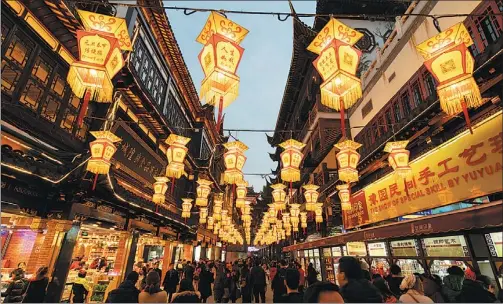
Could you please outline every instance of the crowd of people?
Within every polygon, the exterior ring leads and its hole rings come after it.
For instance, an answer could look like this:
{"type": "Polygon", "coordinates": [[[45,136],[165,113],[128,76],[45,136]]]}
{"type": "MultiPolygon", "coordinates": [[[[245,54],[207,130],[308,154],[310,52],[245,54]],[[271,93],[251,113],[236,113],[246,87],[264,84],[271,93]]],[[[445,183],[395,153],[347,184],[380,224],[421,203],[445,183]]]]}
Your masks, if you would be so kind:
{"type": "MultiPolygon", "coordinates": [[[[468,269],[464,272],[460,267],[452,266],[447,270],[448,274],[442,280],[439,276],[415,273],[402,276],[400,267],[396,264],[391,266],[388,274],[378,272],[371,274],[367,263],[354,257],[341,257],[339,261],[336,278],[337,284],[318,280],[318,273],[310,263],[306,272],[299,263],[282,260],[278,262],[249,258],[228,263],[216,261],[179,261],[176,265],[172,263],[164,273],[159,267],[159,261],[147,264],[137,263],[134,269],[118,287],[108,293],[106,303],[205,303],[212,296],[215,303],[235,303],[239,298],[241,303],[266,303],[266,291],[269,285],[272,292],[272,302],[277,303],[417,303],[487,303],[502,302],[502,291],[496,296],[495,285],[490,278],[468,269]]],[[[41,267],[30,281],[24,278],[25,266],[21,263],[11,274],[11,282],[3,295],[5,303],[43,303],[48,282],[47,267],[41,267]]],[[[86,270],[83,268],[78,271],[78,276],[73,285],[73,303],[85,303],[90,289],[86,276],[86,270]]]]}

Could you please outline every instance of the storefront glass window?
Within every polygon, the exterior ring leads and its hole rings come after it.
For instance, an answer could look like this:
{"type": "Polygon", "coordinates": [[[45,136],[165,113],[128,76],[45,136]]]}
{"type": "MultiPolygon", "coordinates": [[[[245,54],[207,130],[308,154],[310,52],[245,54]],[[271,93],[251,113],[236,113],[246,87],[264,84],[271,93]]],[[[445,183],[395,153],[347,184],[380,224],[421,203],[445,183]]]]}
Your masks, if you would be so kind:
{"type": "Polygon", "coordinates": [[[449,260],[434,260],[431,265],[430,268],[430,272],[437,275],[442,278],[448,275],[447,270],[449,267],[453,266],[457,266],[464,270],[466,270],[467,266],[465,265],[463,261],[449,260]]]}
{"type": "Polygon", "coordinates": [[[402,275],[406,275],[416,273],[424,273],[424,269],[418,261],[419,260],[413,259],[400,259],[396,261],[396,264],[401,268],[402,274],[402,275]]]}

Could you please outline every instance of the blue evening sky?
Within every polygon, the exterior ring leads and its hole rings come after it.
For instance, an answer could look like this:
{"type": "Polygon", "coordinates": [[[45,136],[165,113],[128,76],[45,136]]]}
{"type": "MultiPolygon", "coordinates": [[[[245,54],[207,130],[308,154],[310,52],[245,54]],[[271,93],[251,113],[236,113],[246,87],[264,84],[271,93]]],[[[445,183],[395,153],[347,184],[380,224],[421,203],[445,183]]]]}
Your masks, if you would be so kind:
{"type": "MultiPolygon", "coordinates": [[[[231,129],[274,129],[283,95],[290,65],[292,52],[293,24],[291,18],[284,22],[279,21],[275,16],[228,14],[228,18],[247,28],[250,32],[241,44],[245,51],[238,70],[241,80],[239,97],[229,106],[224,110],[225,118],[224,128],[231,129]]],[[[198,92],[203,78],[203,73],[197,57],[203,46],[195,41],[203,26],[209,14],[198,12],[186,17],[182,11],[167,10],[168,17],[198,92]]],[[[241,132],[231,134],[246,144],[250,148],[246,153],[247,159],[243,172],[248,173],[270,173],[270,169],[276,167],[267,153],[275,151],[268,143],[264,133],[241,132]]],[[[164,1],[165,5],[182,7],[256,11],[290,12],[288,1],[164,1]]],[[[294,7],[298,13],[315,13],[316,1],[293,1],[294,7]]],[[[255,191],[260,191],[266,181],[259,176],[249,176],[244,176],[249,183],[254,186],[255,191]]],[[[303,18],[304,22],[309,25],[313,24],[314,18],[303,18]]]]}

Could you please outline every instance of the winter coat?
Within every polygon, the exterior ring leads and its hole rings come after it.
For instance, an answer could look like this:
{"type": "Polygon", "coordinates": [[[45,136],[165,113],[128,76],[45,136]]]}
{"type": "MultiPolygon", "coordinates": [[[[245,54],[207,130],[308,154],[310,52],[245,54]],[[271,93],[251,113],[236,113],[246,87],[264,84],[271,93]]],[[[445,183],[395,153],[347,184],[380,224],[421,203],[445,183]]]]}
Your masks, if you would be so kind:
{"type": "Polygon", "coordinates": [[[456,298],[461,292],[463,285],[464,278],[460,276],[454,275],[448,275],[443,278],[443,285],[441,291],[443,295],[444,300],[447,302],[451,303],[455,303],[457,302],[456,298]]]}
{"type": "Polygon", "coordinates": [[[480,282],[468,279],[464,279],[463,286],[461,292],[456,298],[457,302],[464,303],[493,303],[497,301],[496,296],[484,288],[480,282]]]}
{"type": "Polygon", "coordinates": [[[281,303],[302,303],[304,302],[303,299],[304,294],[302,293],[296,292],[293,292],[286,294],[281,297],[281,303]]]}
{"type": "Polygon", "coordinates": [[[386,279],[388,283],[390,291],[394,294],[398,296],[399,296],[403,293],[401,289],[400,288],[401,283],[403,279],[403,277],[394,277],[390,275],[386,279]]]}
{"type": "Polygon", "coordinates": [[[432,299],[426,296],[421,294],[414,290],[408,290],[407,292],[400,296],[399,301],[399,302],[404,303],[433,303],[432,299]]]}
{"type": "Polygon", "coordinates": [[[382,303],[382,298],[381,294],[377,288],[371,284],[368,280],[364,279],[357,280],[349,280],[345,285],[340,288],[340,293],[346,303],[382,303]]]}
{"type": "Polygon", "coordinates": [[[138,303],[138,297],[140,292],[132,281],[126,280],[120,284],[118,288],[113,290],[109,292],[108,297],[105,303],[138,303]]]}
{"type": "Polygon", "coordinates": [[[20,303],[22,302],[24,293],[27,287],[28,282],[20,277],[17,277],[9,284],[6,290],[3,294],[1,295],[5,297],[4,302],[5,303],[20,303]]]}
{"type": "Polygon", "coordinates": [[[91,288],[88,282],[85,278],[78,277],[75,280],[72,287],[73,297],[73,303],[84,303],[85,299],[86,299],[89,292],[90,292],[91,288]]]}
{"type": "Polygon", "coordinates": [[[143,291],[139,294],[138,299],[138,303],[167,303],[168,299],[168,297],[166,291],[164,291],[160,290],[160,291],[150,294],[149,292],[143,291]]]}
{"type": "Polygon", "coordinates": [[[424,294],[426,296],[430,298],[436,303],[444,303],[445,301],[442,295],[441,290],[441,286],[440,286],[434,281],[428,278],[424,278],[423,282],[424,294]]]}
{"type": "Polygon", "coordinates": [[[50,280],[46,277],[43,278],[38,280],[34,280],[29,283],[25,298],[24,297],[23,303],[41,303],[43,302],[46,295],[46,289],[50,280]]]}
{"type": "Polygon", "coordinates": [[[287,293],[287,290],[285,285],[284,282],[286,275],[286,268],[280,268],[277,272],[271,284],[271,288],[273,291],[273,302],[280,302],[283,295],[287,293]]]}
{"type": "Polygon", "coordinates": [[[209,271],[205,269],[200,271],[198,286],[198,291],[199,291],[202,298],[207,298],[211,296],[212,294],[211,285],[214,280],[213,275],[214,274],[209,271]]]}
{"type": "Polygon", "coordinates": [[[193,266],[191,265],[186,265],[184,268],[184,278],[189,280],[192,281],[193,281],[194,273],[195,270],[193,266]]]}
{"type": "Polygon", "coordinates": [[[265,286],[266,284],[266,276],[265,272],[262,267],[258,266],[254,266],[251,270],[250,275],[251,286],[265,286]]]}
{"type": "Polygon", "coordinates": [[[310,286],[318,281],[317,274],[318,276],[318,272],[313,268],[315,267],[308,267],[307,273],[308,271],[307,277],[307,279],[306,277],[309,286],[310,286]]]}
{"type": "Polygon", "coordinates": [[[215,278],[213,290],[214,294],[214,298],[215,300],[220,299],[222,298],[224,294],[224,290],[226,281],[226,275],[225,271],[217,271],[215,278]]]}
{"type": "Polygon", "coordinates": [[[172,293],[176,292],[177,286],[179,283],[179,273],[177,270],[173,269],[172,270],[168,270],[163,281],[163,284],[164,290],[168,292],[168,293],[172,293]]]}

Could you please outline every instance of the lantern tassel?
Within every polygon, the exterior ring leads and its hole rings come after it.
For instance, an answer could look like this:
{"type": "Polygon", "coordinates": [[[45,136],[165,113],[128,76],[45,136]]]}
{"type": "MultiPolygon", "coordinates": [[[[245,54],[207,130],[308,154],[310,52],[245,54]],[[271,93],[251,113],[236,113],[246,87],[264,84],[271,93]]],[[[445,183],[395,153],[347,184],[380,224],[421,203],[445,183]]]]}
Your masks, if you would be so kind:
{"type": "Polygon", "coordinates": [[[345,121],[344,103],[342,98],[340,98],[340,107],[341,125],[341,129],[342,137],[344,140],[346,136],[345,121]]]}
{"type": "Polygon", "coordinates": [[[82,104],[80,109],[79,114],[77,118],[77,126],[80,128],[82,125],[85,114],[86,114],[90,98],[91,98],[91,91],[89,90],[87,90],[84,96],[82,104]]]}
{"type": "Polygon", "coordinates": [[[97,183],[98,175],[99,174],[95,174],[94,180],[93,182],[92,191],[94,191],[97,183]]]}
{"type": "Polygon", "coordinates": [[[464,116],[467,126],[471,134],[473,135],[473,130],[471,124],[471,122],[468,111],[465,99],[463,99],[461,103],[464,116]]]}

